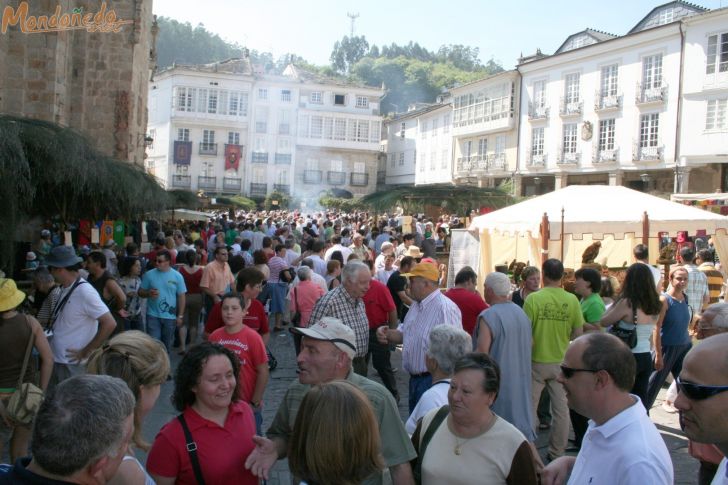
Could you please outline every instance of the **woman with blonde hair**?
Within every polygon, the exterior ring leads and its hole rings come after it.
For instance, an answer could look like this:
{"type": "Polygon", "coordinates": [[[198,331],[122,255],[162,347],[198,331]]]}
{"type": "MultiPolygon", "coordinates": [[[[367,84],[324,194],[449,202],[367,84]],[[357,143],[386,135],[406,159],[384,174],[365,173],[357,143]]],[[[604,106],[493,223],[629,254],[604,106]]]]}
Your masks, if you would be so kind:
{"type": "Polygon", "coordinates": [[[328,383],[312,387],[304,397],[297,415],[288,449],[288,462],[291,472],[304,483],[311,485],[317,484],[350,485],[358,484],[385,466],[380,453],[380,438],[378,426],[371,404],[365,395],[353,385],[345,381],[333,381],[328,383]]]}
{"type": "MultiPolygon", "coordinates": [[[[91,374],[108,375],[120,378],[126,382],[136,398],[136,405],[134,415],[134,432],[131,438],[135,446],[147,452],[151,446],[142,439],[143,419],[154,406],[160,393],[160,387],[170,373],[170,362],[165,348],[161,342],[140,331],[131,330],[117,335],[92,353],[87,364],[87,372],[91,374]]],[[[119,484],[154,484],[153,480],[145,471],[135,456],[131,446],[127,449],[120,467],[110,483],[119,484]]]]}

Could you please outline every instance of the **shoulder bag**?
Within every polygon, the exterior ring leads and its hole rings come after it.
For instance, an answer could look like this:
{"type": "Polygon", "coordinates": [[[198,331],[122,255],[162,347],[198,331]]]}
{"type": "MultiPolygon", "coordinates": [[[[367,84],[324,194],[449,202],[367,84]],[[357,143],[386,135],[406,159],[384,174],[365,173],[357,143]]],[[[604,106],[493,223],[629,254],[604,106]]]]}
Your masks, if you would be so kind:
{"type": "Polygon", "coordinates": [[[296,309],[296,310],[291,318],[291,322],[294,326],[295,327],[300,327],[301,321],[301,314],[299,306],[297,300],[297,294],[296,289],[298,288],[293,288],[293,297],[296,309]]]}
{"type": "Polygon", "coordinates": [[[179,414],[177,417],[182,427],[185,436],[186,444],[186,449],[189,455],[194,474],[198,485],[204,485],[205,483],[202,472],[197,453],[197,446],[188,427],[183,414],[179,414]]]}
{"type": "Polygon", "coordinates": [[[422,431],[422,419],[420,419],[414,432],[411,439],[414,447],[417,452],[417,457],[410,462],[412,467],[413,475],[417,485],[422,484],[421,469],[426,450],[433,436],[437,430],[444,421],[449,413],[449,405],[444,405],[436,412],[420,441],[420,435],[422,431]]]}
{"type": "MultiPolygon", "coordinates": [[[[11,422],[26,426],[31,424],[43,400],[43,391],[38,387],[32,383],[23,383],[35,338],[33,331],[31,326],[31,334],[27,345],[22,367],[15,390],[11,395],[9,400],[5,408],[5,413],[11,422]]],[[[4,406],[0,401],[0,407],[4,406]]],[[[26,321],[30,325],[26,316],[26,321]]]]}
{"type": "Polygon", "coordinates": [[[621,320],[609,327],[607,331],[621,340],[631,349],[635,348],[637,344],[637,321],[636,323],[637,315],[637,311],[636,306],[633,305],[633,316],[632,323],[628,323],[621,320]]]}

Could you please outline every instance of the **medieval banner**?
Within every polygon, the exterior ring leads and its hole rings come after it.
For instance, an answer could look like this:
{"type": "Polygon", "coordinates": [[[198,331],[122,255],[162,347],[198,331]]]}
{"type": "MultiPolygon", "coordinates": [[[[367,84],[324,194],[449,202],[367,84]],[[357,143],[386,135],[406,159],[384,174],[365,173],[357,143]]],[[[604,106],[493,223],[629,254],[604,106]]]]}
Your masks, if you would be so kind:
{"type": "Polygon", "coordinates": [[[189,165],[191,160],[192,142],[186,141],[174,141],[174,164],[182,164],[189,165]]]}
{"type": "Polygon", "coordinates": [[[238,170],[241,157],[242,150],[240,145],[232,144],[225,144],[225,170],[238,170]]]}

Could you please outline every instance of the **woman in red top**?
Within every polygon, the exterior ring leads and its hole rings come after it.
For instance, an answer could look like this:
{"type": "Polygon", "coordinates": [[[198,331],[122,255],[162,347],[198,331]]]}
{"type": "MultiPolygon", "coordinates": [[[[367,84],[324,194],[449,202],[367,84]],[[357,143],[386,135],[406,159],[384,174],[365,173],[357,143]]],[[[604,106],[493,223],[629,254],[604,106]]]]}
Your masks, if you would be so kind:
{"type": "Polygon", "coordinates": [[[179,329],[180,350],[178,354],[183,355],[186,351],[186,340],[189,328],[190,343],[194,344],[197,338],[201,312],[202,308],[202,293],[200,287],[200,283],[203,272],[203,267],[197,264],[199,256],[193,248],[180,255],[180,259],[183,264],[180,268],[179,271],[183,278],[187,289],[186,299],[184,324],[179,329]]]}
{"type": "MultiPolygon", "coordinates": [[[[258,485],[258,479],[243,466],[254,447],[255,424],[252,410],[249,404],[239,400],[237,376],[239,372],[239,363],[236,354],[220,345],[204,342],[191,348],[181,361],[175,375],[175,388],[172,398],[175,408],[179,410],[197,448],[196,452],[202,480],[209,484],[229,484],[258,485]]],[[[165,425],[155,439],[147,459],[147,470],[158,485],[194,485],[198,483],[186,443],[185,435],[180,419],[176,418],[165,425]]]]}

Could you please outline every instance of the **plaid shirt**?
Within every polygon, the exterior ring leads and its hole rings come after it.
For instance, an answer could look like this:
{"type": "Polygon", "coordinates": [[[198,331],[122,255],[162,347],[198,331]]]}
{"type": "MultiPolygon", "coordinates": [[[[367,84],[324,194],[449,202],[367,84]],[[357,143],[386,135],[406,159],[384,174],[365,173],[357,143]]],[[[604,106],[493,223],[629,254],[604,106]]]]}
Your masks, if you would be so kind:
{"type": "Polygon", "coordinates": [[[309,325],[313,325],[323,317],[327,316],[341,319],[343,323],[353,329],[355,334],[357,351],[355,357],[363,357],[367,355],[369,338],[369,327],[364,304],[362,299],[353,299],[345,289],[343,285],[340,285],[323,296],[316,304],[309,320],[309,325]]]}
{"type": "Polygon", "coordinates": [[[688,303],[692,310],[693,315],[701,314],[702,310],[704,297],[709,294],[709,290],[707,278],[705,274],[699,270],[697,266],[693,264],[684,264],[684,266],[688,272],[688,283],[685,292],[688,298],[688,303]]]}

